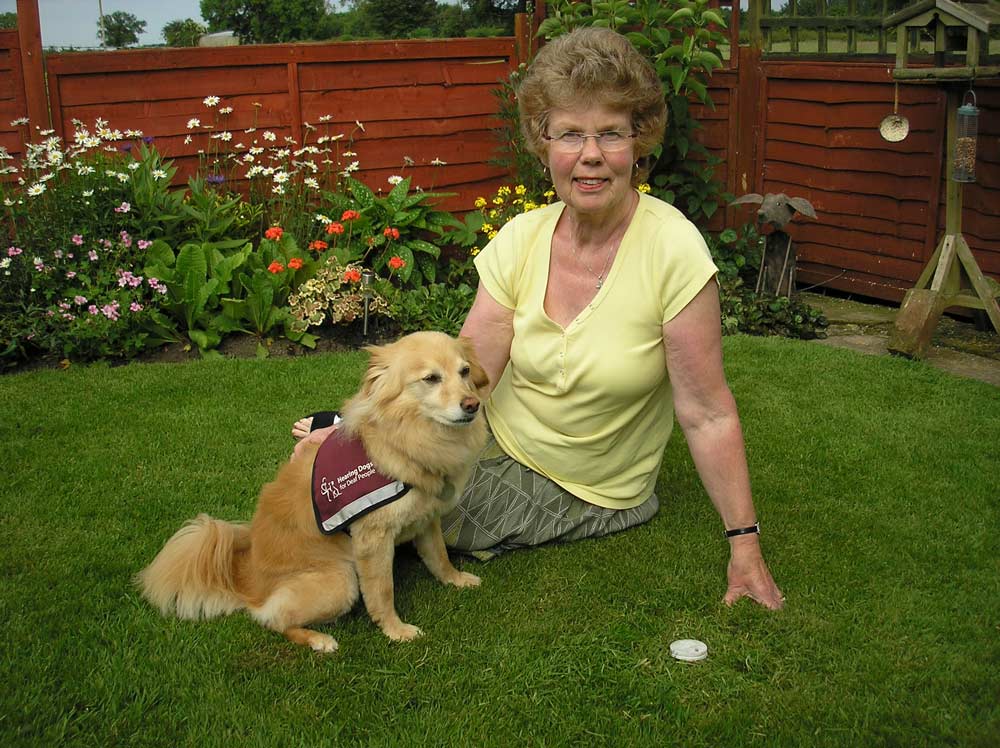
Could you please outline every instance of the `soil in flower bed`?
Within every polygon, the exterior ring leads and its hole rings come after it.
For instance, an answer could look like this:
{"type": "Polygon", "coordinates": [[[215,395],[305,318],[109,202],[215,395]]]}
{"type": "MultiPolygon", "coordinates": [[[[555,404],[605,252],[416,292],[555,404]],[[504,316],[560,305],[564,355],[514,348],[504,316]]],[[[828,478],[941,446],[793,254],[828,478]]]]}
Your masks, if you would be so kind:
{"type": "MultiPolygon", "coordinates": [[[[234,333],[226,336],[218,348],[218,353],[227,358],[255,358],[258,354],[258,349],[262,344],[266,349],[269,357],[290,357],[348,350],[356,350],[368,345],[378,345],[393,341],[401,335],[399,328],[392,320],[377,318],[369,320],[366,336],[363,321],[359,320],[345,325],[325,326],[314,332],[318,337],[314,348],[308,348],[283,338],[267,339],[248,334],[234,333]]],[[[108,362],[113,366],[127,365],[131,363],[180,363],[201,359],[201,354],[197,347],[187,343],[178,342],[145,351],[132,359],[113,359],[108,362]]],[[[0,369],[0,373],[12,373],[44,369],[66,368],[76,362],[51,356],[33,359],[6,370],[0,369]]]]}

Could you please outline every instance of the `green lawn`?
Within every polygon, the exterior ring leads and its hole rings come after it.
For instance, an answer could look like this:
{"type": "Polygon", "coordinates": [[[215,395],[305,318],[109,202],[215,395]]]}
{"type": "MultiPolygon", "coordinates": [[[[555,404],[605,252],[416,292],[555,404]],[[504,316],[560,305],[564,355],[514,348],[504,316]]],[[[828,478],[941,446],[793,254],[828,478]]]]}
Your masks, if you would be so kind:
{"type": "Polygon", "coordinates": [[[871,357],[794,340],[737,338],[726,340],[727,370],[742,413],[767,559],[789,602],[786,611],[771,614],[744,601],[731,610],[722,605],[727,544],[678,434],[668,449],[660,482],[662,512],[646,526],[606,539],[516,553],[488,563],[460,562],[484,579],[479,590],[459,591],[436,584],[409,550],[397,558],[398,606],[403,619],[423,627],[428,636],[411,644],[391,644],[359,609],[329,628],[342,647],[334,656],[317,655],[259,627],[243,615],[196,623],[163,619],[139,598],[129,581],[182,522],[202,510],[231,520],[250,518],[257,490],[292,449],[288,428],[295,416],[339,402],[353,391],[364,364],[364,354],[45,371],[0,377],[0,428],[7,478],[0,487],[0,619],[4,633],[0,679],[0,745],[7,746],[755,746],[996,746],[1000,740],[1000,389],[946,375],[917,362],[871,357]],[[708,643],[709,659],[692,665],[670,659],[668,643],[689,636],[708,643]]]}

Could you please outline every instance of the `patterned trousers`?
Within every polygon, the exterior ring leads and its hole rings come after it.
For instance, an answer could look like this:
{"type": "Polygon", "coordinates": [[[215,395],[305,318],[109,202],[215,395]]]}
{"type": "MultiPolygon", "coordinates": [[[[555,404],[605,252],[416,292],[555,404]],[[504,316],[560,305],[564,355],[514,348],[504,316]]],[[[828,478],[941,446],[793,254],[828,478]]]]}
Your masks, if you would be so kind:
{"type": "Polygon", "coordinates": [[[504,452],[491,435],[478,460],[477,465],[456,509],[442,518],[443,534],[449,548],[486,560],[508,550],[534,546],[553,541],[567,541],[606,535],[646,522],[654,516],[660,506],[654,493],[637,507],[621,510],[599,507],[574,496],[554,482],[519,463],[504,452]]]}

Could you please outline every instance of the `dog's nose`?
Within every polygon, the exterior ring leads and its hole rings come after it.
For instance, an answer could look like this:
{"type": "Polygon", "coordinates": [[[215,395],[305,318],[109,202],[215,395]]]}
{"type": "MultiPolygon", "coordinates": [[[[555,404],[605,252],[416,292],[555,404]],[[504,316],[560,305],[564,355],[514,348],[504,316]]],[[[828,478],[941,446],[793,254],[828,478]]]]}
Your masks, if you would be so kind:
{"type": "Polygon", "coordinates": [[[480,403],[478,399],[474,397],[467,397],[462,400],[461,405],[463,412],[470,414],[475,414],[478,410],[480,406],[480,403]]]}

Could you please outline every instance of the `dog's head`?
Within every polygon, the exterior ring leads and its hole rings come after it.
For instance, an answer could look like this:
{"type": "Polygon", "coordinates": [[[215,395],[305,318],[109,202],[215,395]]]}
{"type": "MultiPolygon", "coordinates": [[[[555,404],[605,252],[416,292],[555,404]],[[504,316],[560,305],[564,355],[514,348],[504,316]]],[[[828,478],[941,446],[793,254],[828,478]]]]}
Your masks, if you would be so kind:
{"type": "Polygon", "coordinates": [[[471,423],[476,419],[485,390],[489,383],[488,377],[478,361],[471,340],[466,338],[453,338],[440,332],[417,332],[388,345],[367,347],[371,357],[359,394],[352,402],[357,414],[362,417],[380,414],[393,419],[418,412],[425,418],[446,426],[459,426],[471,423]]]}

